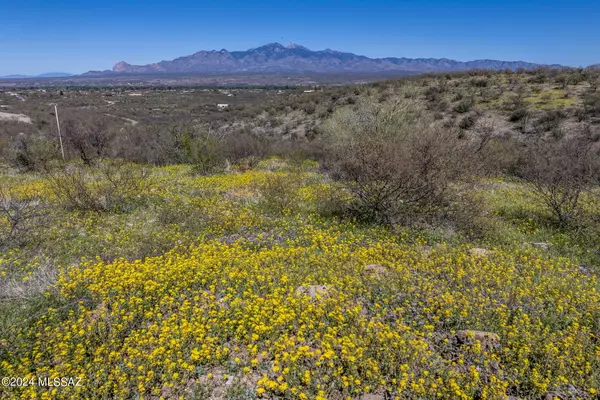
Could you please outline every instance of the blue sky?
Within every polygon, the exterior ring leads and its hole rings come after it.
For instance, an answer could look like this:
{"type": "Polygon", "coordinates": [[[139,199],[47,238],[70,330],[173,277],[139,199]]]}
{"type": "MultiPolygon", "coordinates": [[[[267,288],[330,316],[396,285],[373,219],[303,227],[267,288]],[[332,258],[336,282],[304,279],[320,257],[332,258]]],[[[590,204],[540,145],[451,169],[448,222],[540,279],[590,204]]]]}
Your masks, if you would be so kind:
{"type": "Polygon", "coordinates": [[[464,61],[484,58],[582,66],[600,62],[600,1],[575,0],[567,1],[539,0],[419,1],[317,1],[309,0],[265,1],[239,0],[217,1],[188,0],[104,1],[0,0],[0,75],[63,72],[80,73],[93,69],[111,69],[116,62],[123,60],[133,64],[144,64],[213,49],[243,50],[276,41],[286,45],[293,41],[313,49],[330,48],[375,57],[445,57],[464,61]]]}

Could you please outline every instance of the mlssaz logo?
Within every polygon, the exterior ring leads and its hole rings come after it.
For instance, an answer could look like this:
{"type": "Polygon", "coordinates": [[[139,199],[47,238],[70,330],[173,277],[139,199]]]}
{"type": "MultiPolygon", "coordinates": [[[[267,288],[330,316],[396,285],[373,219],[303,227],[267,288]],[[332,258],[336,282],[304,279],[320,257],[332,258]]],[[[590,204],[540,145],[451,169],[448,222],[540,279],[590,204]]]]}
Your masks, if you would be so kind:
{"type": "Polygon", "coordinates": [[[44,377],[38,377],[38,386],[45,387],[78,387],[83,386],[81,378],[77,377],[58,377],[54,378],[44,377]]]}

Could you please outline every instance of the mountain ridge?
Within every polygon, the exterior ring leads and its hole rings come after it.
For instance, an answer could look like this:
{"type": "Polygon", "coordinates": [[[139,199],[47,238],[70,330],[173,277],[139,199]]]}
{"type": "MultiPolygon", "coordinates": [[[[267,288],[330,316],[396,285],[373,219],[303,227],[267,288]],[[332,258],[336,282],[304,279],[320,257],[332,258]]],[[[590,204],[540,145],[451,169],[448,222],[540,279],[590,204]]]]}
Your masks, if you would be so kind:
{"type": "Polygon", "coordinates": [[[111,70],[101,71],[91,71],[85,74],[102,75],[109,74],[191,73],[234,73],[257,72],[384,72],[402,71],[422,73],[476,69],[532,69],[540,67],[562,68],[557,64],[547,65],[522,61],[507,61],[484,59],[464,62],[446,58],[417,58],[395,57],[374,58],[347,52],[343,52],[329,49],[314,51],[295,43],[285,46],[276,42],[243,51],[213,50],[202,50],[190,55],[144,65],[134,65],[120,60],[111,70]]]}
{"type": "Polygon", "coordinates": [[[45,73],[37,75],[31,75],[13,74],[4,76],[0,76],[0,79],[16,79],[39,78],[48,78],[65,77],[76,76],[73,74],[61,72],[51,72],[49,73],[45,73]]]}

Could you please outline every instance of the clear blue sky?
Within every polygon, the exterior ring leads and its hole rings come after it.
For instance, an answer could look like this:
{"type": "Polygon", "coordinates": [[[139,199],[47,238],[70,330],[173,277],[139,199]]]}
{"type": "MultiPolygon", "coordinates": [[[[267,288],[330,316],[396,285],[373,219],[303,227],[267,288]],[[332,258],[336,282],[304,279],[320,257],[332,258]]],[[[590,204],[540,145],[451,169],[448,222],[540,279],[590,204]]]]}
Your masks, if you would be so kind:
{"type": "Polygon", "coordinates": [[[338,1],[289,0],[275,1],[230,0],[226,1],[178,0],[135,1],[119,0],[89,1],[59,0],[0,0],[0,75],[57,72],[81,73],[93,69],[109,69],[120,60],[135,64],[144,64],[213,49],[243,50],[276,41],[286,45],[293,41],[313,49],[330,48],[375,57],[445,57],[464,61],[483,58],[551,63],[579,66],[600,63],[600,0],[552,0],[406,1],[402,0],[338,1]]]}

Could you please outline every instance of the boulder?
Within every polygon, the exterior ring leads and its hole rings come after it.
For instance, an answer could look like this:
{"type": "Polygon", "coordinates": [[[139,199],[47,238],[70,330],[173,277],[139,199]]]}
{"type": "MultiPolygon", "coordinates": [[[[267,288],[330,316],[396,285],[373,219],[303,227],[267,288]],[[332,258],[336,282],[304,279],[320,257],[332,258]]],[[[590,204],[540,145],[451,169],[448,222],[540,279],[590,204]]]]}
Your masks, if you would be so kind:
{"type": "Polygon", "coordinates": [[[494,253],[493,252],[489,250],[482,248],[472,248],[467,251],[468,253],[469,254],[476,257],[485,257],[490,255],[494,253]]]}
{"type": "Polygon", "coordinates": [[[308,295],[314,299],[318,296],[322,298],[328,297],[331,292],[333,288],[332,286],[324,285],[310,285],[308,286],[299,286],[296,290],[296,295],[308,295]]]}
{"type": "Polygon", "coordinates": [[[584,264],[580,265],[579,264],[578,268],[581,273],[587,274],[591,272],[591,267],[586,265],[582,265],[584,264]]]}
{"type": "Polygon", "coordinates": [[[242,238],[242,236],[241,235],[236,233],[237,234],[233,234],[221,237],[221,241],[225,243],[226,244],[231,245],[233,244],[242,238]]]}
{"type": "Polygon", "coordinates": [[[529,244],[533,247],[546,251],[550,249],[550,245],[548,243],[542,242],[533,242],[529,244]]]}
{"type": "Polygon", "coordinates": [[[500,339],[496,333],[490,332],[481,331],[473,330],[461,330],[456,332],[456,338],[459,344],[472,345],[475,341],[480,342],[484,349],[489,350],[498,347],[500,339]]]}
{"type": "Polygon", "coordinates": [[[383,276],[388,275],[389,272],[386,268],[379,264],[369,264],[365,266],[365,271],[372,275],[378,276],[379,277],[383,276]]]}
{"type": "Polygon", "coordinates": [[[382,394],[364,394],[358,399],[363,400],[385,400],[385,396],[382,394]]]}
{"type": "Polygon", "coordinates": [[[558,395],[558,394],[552,392],[548,392],[544,397],[544,400],[563,400],[563,397],[558,395]]]}

